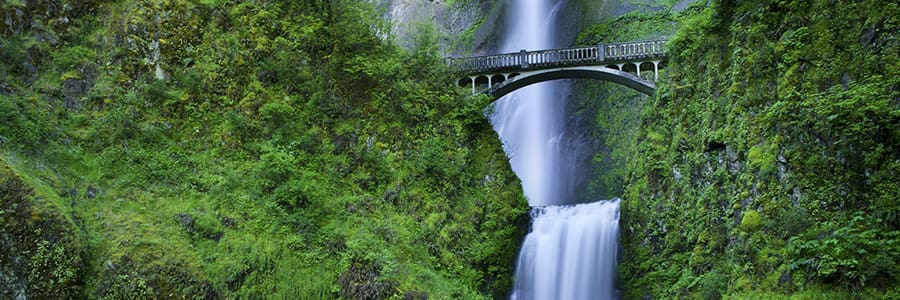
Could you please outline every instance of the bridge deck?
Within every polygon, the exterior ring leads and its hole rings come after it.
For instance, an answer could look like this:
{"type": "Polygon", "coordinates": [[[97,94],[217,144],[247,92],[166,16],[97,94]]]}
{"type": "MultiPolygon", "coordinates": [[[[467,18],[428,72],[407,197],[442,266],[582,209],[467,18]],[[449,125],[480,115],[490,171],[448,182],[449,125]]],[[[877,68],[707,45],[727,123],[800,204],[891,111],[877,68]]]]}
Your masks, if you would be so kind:
{"type": "Polygon", "coordinates": [[[664,48],[666,41],[662,40],[642,42],[633,42],[561,49],[530,51],[523,50],[517,53],[513,53],[461,58],[448,58],[447,62],[451,71],[462,74],[471,75],[489,73],[525,71],[568,66],[578,66],[612,64],[618,64],[644,60],[662,59],[665,55],[664,48]]]}

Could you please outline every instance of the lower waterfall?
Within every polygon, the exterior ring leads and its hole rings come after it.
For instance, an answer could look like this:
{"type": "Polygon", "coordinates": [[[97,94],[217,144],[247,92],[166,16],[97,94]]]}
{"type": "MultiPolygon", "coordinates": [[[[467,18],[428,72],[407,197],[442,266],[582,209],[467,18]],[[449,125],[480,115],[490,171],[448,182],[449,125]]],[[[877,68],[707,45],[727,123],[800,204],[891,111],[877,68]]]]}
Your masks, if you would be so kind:
{"type": "Polygon", "coordinates": [[[616,261],[619,211],[619,199],[567,206],[534,207],[532,211],[532,231],[526,236],[517,262],[515,286],[511,298],[516,300],[533,299],[609,299],[616,298],[614,283],[614,273],[616,261]]]}

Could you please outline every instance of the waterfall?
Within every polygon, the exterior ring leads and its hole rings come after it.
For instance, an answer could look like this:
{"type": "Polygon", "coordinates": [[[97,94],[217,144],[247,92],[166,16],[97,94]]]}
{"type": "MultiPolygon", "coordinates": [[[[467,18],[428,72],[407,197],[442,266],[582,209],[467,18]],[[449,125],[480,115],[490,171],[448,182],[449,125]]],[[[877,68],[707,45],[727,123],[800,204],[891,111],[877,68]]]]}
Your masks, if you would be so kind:
{"type": "MultiPolygon", "coordinates": [[[[513,170],[521,180],[524,193],[532,208],[532,231],[526,236],[517,262],[514,288],[511,299],[609,299],[615,297],[614,284],[618,229],[618,200],[572,205],[575,183],[576,155],[571,146],[574,138],[565,136],[565,106],[567,86],[559,82],[544,82],[523,88],[500,99],[495,103],[491,122],[501,139],[513,170]]],[[[563,45],[554,45],[552,35],[555,31],[556,16],[565,0],[512,0],[508,3],[506,29],[502,51],[506,53],[557,48],[563,45]]]]}
{"type": "Polygon", "coordinates": [[[610,299],[615,296],[613,271],[615,267],[617,246],[619,199],[569,206],[554,206],[532,209],[532,232],[527,235],[523,243],[516,268],[515,286],[511,298],[516,300],[525,299],[610,299]]]}
{"type": "MultiPolygon", "coordinates": [[[[531,206],[542,206],[556,204],[569,198],[572,193],[562,189],[571,179],[564,176],[563,168],[565,156],[561,153],[564,124],[564,111],[565,105],[564,86],[557,82],[545,82],[526,87],[498,100],[494,105],[494,114],[490,120],[502,140],[513,170],[522,182],[524,192],[531,206]]],[[[553,30],[555,15],[562,1],[553,5],[547,0],[518,0],[509,2],[507,28],[502,51],[509,52],[541,50],[555,47],[550,34],[553,30]]]]}

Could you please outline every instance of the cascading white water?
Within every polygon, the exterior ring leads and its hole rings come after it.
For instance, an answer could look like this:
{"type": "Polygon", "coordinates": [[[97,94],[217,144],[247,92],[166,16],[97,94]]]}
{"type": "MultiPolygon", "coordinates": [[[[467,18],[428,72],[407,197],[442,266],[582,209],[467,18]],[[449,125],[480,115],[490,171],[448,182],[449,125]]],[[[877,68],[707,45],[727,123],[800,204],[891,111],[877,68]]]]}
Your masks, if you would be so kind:
{"type": "Polygon", "coordinates": [[[613,271],[615,267],[617,246],[619,199],[571,206],[553,206],[533,209],[532,214],[533,219],[532,230],[525,238],[518,258],[514,290],[511,298],[516,300],[525,299],[610,299],[615,296],[613,271]]]}
{"type": "MultiPolygon", "coordinates": [[[[491,122],[502,140],[513,170],[522,182],[524,193],[533,209],[532,232],[527,235],[519,255],[512,299],[609,299],[614,297],[613,276],[615,267],[618,230],[618,200],[572,205],[568,205],[574,194],[575,154],[564,145],[573,144],[565,135],[565,85],[555,82],[546,82],[529,86],[498,100],[495,104],[491,122]]],[[[555,18],[565,0],[510,0],[507,12],[507,28],[502,52],[559,48],[553,42],[555,18]]]]}
{"type": "MultiPolygon", "coordinates": [[[[561,198],[570,196],[561,189],[567,181],[562,172],[560,141],[563,134],[564,108],[565,103],[560,83],[547,82],[531,85],[500,99],[495,103],[492,124],[502,140],[514,172],[518,175],[522,183],[524,192],[531,206],[541,206],[556,204],[561,198]]],[[[546,0],[516,0],[509,3],[506,34],[502,52],[515,52],[521,50],[540,50],[554,48],[550,34],[553,29],[555,13],[559,11],[559,3],[552,3],[546,0]]]]}

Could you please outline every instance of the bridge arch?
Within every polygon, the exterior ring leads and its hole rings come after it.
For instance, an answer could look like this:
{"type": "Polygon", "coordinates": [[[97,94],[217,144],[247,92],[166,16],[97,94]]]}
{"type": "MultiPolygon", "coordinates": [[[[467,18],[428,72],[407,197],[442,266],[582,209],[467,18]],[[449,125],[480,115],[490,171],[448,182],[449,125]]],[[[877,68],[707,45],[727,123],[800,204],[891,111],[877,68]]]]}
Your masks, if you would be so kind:
{"type": "Polygon", "coordinates": [[[559,79],[578,78],[596,79],[613,82],[631,88],[648,95],[653,95],[656,87],[653,83],[643,79],[633,74],[604,66],[583,66],[579,67],[572,67],[548,69],[523,72],[486,91],[497,99],[516,90],[536,83],[559,79]]]}
{"type": "Polygon", "coordinates": [[[627,86],[645,94],[652,95],[655,88],[654,82],[658,80],[660,67],[666,58],[665,49],[666,40],[631,42],[615,44],[602,44],[570,48],[533,51],[522,50],[519,52],[482,56],[445,59],[450,71],[466,77],[456,83],[461,87],[471,87],[473,95],[479,91],[498,97],[525,86],[539,82],[567,78],[590,78],[604,80],[627,86]]]}

